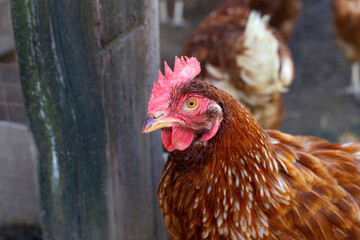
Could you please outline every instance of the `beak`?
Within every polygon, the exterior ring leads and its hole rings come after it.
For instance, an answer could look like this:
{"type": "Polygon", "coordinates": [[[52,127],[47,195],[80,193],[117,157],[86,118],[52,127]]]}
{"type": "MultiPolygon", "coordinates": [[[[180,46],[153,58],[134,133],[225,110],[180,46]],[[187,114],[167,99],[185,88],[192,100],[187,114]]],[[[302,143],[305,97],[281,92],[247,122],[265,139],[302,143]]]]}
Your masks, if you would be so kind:
{"type": "Polygon", "coordinates": [[[171,127],[173,122],[178,122],[177,120],[170,118],[166,118],[164,119],[160,118],[154,119],[154,118],[150,116],[144,123],[142,130],[143,133],[149,133],[162,128],[171,127]]]}

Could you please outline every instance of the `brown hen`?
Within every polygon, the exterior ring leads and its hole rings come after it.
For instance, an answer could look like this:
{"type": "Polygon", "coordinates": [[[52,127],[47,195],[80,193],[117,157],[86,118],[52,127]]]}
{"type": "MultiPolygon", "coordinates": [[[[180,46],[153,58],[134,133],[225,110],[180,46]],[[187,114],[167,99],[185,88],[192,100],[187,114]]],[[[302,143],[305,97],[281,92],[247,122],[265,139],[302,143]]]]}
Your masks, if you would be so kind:
{"type": "Polygon", "coordinates": [[[293,80],[294,76],[294,67],[292,57],[290,52],[277,30],[267,25],[269,19],[267,16],[261,17],[257,12],[251,12],[246,3],[238,2],[227,2],[211,13],[201,24],[186,44],[183,53],[187,56],[194,56],[200,61],[203,68],[202,76],[207,81],[231,94],[237,99],[244,103],[251,112],[262,127],[266,129],[273,129],[278,128],[282,120],[283,112],[283,101],[281,93],[287,91],[287,86],[289,86],[293,80]]]}
{"type": "Polygon", "coordinates": [[[160,72],[159,83],[155,85],[149,102],[148,111],[149,117],[143,126],[143,132],[150,132],[160,128],[164,145],[171,152],[162,175],[158,191],[158,199],[165,223],[172,237],[177,240],[216,239],[231,239],[235,240],[254,239],[360,239],[360,173],[359,169],[360,153],[360,143],[336,144],[314,137],[294,136],[275,131],[263,131],[252,116],[241,103],[224,91],[196,78],[200,70],[199,63],[193,58],[185,60],[176,59],[173,73],[165,63],[165,77],[160,72]]]}
{"type": "Polygon", "coordinates": [[[334,20],[338,43],[339,47],[344,51],[347,58],[352,63],[352,67],[351,86],[346,89],[346,93],[353,94],[357,100],[360,100],[360,79],[359,75],[360,67],[359,63],[360,59],[360,0],[333,0],[334,20]]]}

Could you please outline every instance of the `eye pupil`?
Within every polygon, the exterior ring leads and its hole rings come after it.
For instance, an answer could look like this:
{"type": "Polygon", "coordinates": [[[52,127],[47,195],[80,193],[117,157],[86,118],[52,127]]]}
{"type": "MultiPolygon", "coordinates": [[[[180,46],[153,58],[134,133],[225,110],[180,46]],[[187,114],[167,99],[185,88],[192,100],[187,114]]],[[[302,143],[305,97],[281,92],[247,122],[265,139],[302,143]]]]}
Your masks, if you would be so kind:
{"type": "Polygon", "coordinates": [[[197,105],[197,100],[195,99],[191,99],[187,100],[186,104],[188,108],[195,108],[197,105]]]}

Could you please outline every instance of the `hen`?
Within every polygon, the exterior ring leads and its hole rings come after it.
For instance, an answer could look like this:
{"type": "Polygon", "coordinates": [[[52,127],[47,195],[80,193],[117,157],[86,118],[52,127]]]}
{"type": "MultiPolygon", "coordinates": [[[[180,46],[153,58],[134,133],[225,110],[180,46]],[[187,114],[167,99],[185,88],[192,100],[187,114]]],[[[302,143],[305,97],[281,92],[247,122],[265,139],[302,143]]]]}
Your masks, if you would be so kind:
{"type": "Polygon", "coordinates": [[[281,33],[284,39],[287,41],[290,39],[294,30],[297,19],[302,9],[302,0],[250,0],[250,5],[251,9],[259,10],[262,14],[269,14],[271,17],[270,24],[278,29],[281,33]]]}
{"type": "Polygon", "coordinates": [[[332,144],[323,139],[312,137],[294,136],[272,130],[263,131],[252,116],[241,103],[224,91],[196,78],[200,71],[200,64],[195,58],[183,59],[176,58],[174,72],[165,64],[165,77],[159,72],[159,81],[154,86],[148,106],[149,117],[145,122],[143,128],[144,134],[161,128],[162,142],[170,153],[161,178],[158,190],[158,200],[167,228],[174,239],[188,240],[205,239],[343,239],[360,239],[360,213],[359,209],[360,191],[359,163],[360,159],[360,143],[332,144]]]}
{"type": "Polygon", "coordinates": [[[287,91],[287,86],[289,86],[293,80],[294,76],[294,67],[291,54],[285,43],[278,32],[267,24],[269,20],[268,16],[261,17],[257,12],[251,12],[246,3],[238,2],[229,2],[222,5],[205,19],[197,29],[185,46],[183,53],[187,56],[194,56],[200,61],[204,70],[202,74],[205,80],[220,88],[224,89],[246,105],[263,128],[277,128],[281,122],[283,113],[283,102],[281,93],[287,91]]]}
{"type": "Polygon", "coordinates": [[[352,67],[351,86],[345,91],[352,94],[354,94],[357,100],[360,100],[360,85],[359,72],[360,68],[359,64],[360,58],[360,0],[333,0],[334,20],[338,43],[339,47],[344,51],[347,58],[352,63],[352,67]]]}

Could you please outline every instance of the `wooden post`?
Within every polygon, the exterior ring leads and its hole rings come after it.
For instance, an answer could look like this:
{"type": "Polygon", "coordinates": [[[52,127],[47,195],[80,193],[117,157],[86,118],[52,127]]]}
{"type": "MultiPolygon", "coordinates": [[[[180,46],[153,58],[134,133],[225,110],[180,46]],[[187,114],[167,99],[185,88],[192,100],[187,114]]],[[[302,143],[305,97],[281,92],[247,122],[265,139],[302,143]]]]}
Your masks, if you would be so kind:
{"type": "Polygon", "coordinates": [[[165,239],[165,232],[156,202],[155,194],[162,166],[161,149],[158,134],[148,136],[141,134],[141,127],[146,115],[147,103],[152,82],[156,80],[159,59],[158,36],[157,1],[96,0],[92,1],[82,0],[57,1],[35,0],[28,1],[12,0],[12,13],[16,45],[22,85],[29,122],[37,148],[42,227],[45,239],[95,239],[165,239]]]}

